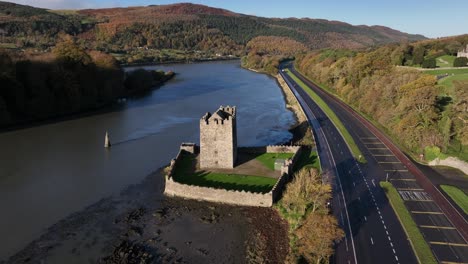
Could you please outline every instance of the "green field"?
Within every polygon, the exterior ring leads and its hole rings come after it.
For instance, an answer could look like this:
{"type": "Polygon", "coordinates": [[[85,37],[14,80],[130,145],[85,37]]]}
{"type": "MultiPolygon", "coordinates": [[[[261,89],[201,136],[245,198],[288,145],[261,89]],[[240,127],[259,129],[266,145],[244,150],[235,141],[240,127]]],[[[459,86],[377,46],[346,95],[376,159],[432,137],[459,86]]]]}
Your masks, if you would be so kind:
{"type": "Polygon", "coordinates": [[[182,153],[180,159],[175,167],[173,176],[174,180],[180,183],[199,186],[207,187],[220,188],[229,190],[233,190],[266,193],[270,191],[276,183],[278,179],[265,177],[234,174],[213,173],[208,171],[205,171],[193,173],[193,167],[195,160],[195,156],[188,153],[182,153]]]}
{"type": "Polygon", "coordinates": [[[294,153],[265,153],[256,157],[256,160],[260,161],[263,164],[268,168],[271,170],[274,170],[274,164],[276,159],[289,159],[293,157],[294,153]]]}
{"type": "Polygon", "coordinates": [[[430,70],[424,71],[425,74],[436,75],[441,75],[448,74],[449,76],[443,78],[438,81],[438,85],[439,84],[446,87],[447,88],[452,89],[453,87],[453,81],[464,80],[468,80],[468,68],[463,68],[461,69],[452,69],[430,70]]]}
{"type": "Polygon", "coordinates": [[[46,10],[49,12],[64,16],[69,15],[74,15],[78,14],[78,10],[69,9],[71,10],[62,9],[64,10],[46,10]]]}
{"type": "Polygon", "coordinates": [[[445,67],[453,67],[453,63],[456,57],[457,56],[447,55],[442,55],[444,56],[437,57],[436,60],[436,66],[440,68],[445,67]]]}
{"type": "Polygon", "coordinates": [[[464,73],[466,74],[460,74],[443,78],[444,79],[439,80],[439,84],[447,87],[448,88],[453,88],[453,81],[464,80],[468,80],[468,73],[464,73]]]}
{"type": "Polygon", "coordinates": [[[404,203],[397,191],[390,182],[380,182],[380,186],[383,188],[388,199],[398,218],[402,225],[416,255],[419,263],[424,264],[429,263],[427,264],[437,263],[437,262],[430,248],[404,204],[404,203]]]}
{"type": "Polygon", "coordinates": [[[324,112],[333,123],[343,137],[349,147],[351,151],[353,156],[360,162],[365,163],[366,161],[362,153],[356,144],[354,140],[339,118],[336,115],[324,101],[313,91],[305,84],[298,78],[288,70],[286,70],[287,74],[298,84],[305,90],[314,101],[324,112]]]}
{"type": "Polygon", "coordinates": [[[440,186],[444,192],[448,194],[453,201],[463,210],[465,214],[468,214],[468,198],[467,194],[458,188],[453,186],[447,185],[440,185],[440,186]]]}

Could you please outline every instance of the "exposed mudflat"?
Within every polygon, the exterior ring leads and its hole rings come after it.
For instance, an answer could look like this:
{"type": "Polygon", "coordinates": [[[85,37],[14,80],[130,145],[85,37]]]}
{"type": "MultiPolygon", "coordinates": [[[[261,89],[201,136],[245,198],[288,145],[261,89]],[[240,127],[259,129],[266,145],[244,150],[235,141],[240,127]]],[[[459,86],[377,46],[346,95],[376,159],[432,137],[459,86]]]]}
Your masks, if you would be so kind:
{"type": "Polygon", "coordinates": [[[280,263],[284,261],[288,250],[287,225],[272,208],[241,207],[163,197],[163,182],[162,169],[148,176],[141,184],[130,187],[118,195],[102,200],[80,212],[75,213],[51,226],[46,233],[9,259],[6,263],[266,263],[280,263]]]}

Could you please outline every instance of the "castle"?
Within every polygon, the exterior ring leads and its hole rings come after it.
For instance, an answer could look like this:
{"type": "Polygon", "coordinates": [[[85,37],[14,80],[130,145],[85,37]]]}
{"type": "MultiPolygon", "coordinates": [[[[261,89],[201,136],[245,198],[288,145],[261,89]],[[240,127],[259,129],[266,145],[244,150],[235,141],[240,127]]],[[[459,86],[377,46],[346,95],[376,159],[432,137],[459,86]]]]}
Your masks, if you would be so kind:
{"type": "Polygon", "coordinates": [[[237,137],[236,114],[236,108],[228,106],[226,107],[221,106],[219,109],[212,114],[208,112],[200,119],[200,168],[210,168],[231,169],[235,167],[237,156],[237,137]]]}
{"type": "Polygon", "coordinates": [[[193,143],[182,143],[178,153],[166,171],[164,194],[170,196],[175,196],[192,199],[247,206],[254,206],[271,207],[280,197],[285,185],[290,179],[294,166],[302,152],[302,146],[290,146],[278,145],[258,147],[237,147],[237,140],[236,107],[221,106],[212,114],[208,112],[200,120],[200,147],[193,143]],[[198,182],[197,178],[202,178],[212,172],[216,173],[223,178],[238,179],[252,177],[259,177],[272,178],[274,183],[269,190],[252,190],[246,185],[239,183],[244,189],[232,188],[238,183],[218,183],[214,181],[208,185],[198,182]],[[276,159],[274,169],[269,168],[254,158],[265,153],[288,153],[292,155],[290,159],[276,159]],[[177,168],[185,168],[177,165],[187,161],[187,157],[192,157],[192,168],[176,174],[177,168]],[[214,183],[220,186],[214,187],[210,185],[214,183]],[[188,178],[196,179],[187,181],[188,178]]]}
{"type": "Polygon", "coordinates": [[[457,57],[464,57],[468,58],[468,45],[467,43],[466,49],[463,49],[459,51],[458,50],[457,57]]]}

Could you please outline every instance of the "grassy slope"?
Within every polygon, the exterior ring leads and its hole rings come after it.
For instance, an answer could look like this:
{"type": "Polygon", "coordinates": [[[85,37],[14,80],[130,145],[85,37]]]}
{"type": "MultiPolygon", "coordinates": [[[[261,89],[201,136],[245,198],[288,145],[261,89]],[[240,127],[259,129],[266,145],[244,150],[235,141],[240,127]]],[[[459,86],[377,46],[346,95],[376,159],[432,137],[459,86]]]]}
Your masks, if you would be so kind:
{"type": "Polygon", "coordinates": [[[436,59],[436,66],[439,67],[453,67],[453,63],[456,57],[457,56],[448,55],[444,55],[437,58],[436,59]],[[441,62],[443,61],[447,63],[445,63],[441,62]]]}
{"type": "Polygon", "coordinates": [[[192,171],[194,160],[194,156],[186,153],[183,153],[174,171],[174,180],[181,183],[206,187],[221,188],[231,190],[258,192],[265,193],[270,191],[277,181],[277,179],[265,177],[244,175],[201,172],[193,173],[192,171]]]}
{"type": "Polygon", "coordinates": [[[451,198],[465,213],[466,214],[468,214],[468,198],[467,194],[463,192],[463,191],[456,187],[447,185],[440,185],[440,186],[444,192],[448,194],[451,198]]]}
{"type": "Polygon", "coordinates": [[[320,171],[321,171],[320,162],[317,151],[313,151],[310,149],[305,148],[307,149],[303,149],[303,150],[295,164],[293,170],[295,172],[300,170],[303,168],[314,168],[320,171]]]}
{"type": "Polygon", "coordinates": [[[313,91],[298,78],[287,69],[287,74],[306,91],[309,95],[325,113],[335,125],[345,140],[350,148],[353,156],[359,161],[364,163],[366,162],[364,156],[356,144],[354,140],[339,118],[336,115],[324,101],[313,91]]]}
{"type": "Polygon", "coordinates": [[[453,81],[462,80],[468,80],[468,73],[463,73],[465,74],[457,74],[453,76],[446,77],[442,79],[438,82],[439,84],[445,86],[450,89],[454,88],[453,87],[453,81]]]}
{"type": "Polygon", "coordinates": [[[274,170],[274,164],[276,159],[286,159],[293,158],[291,157],[295,154],[291,153],[265,153],[261,155],[256,157],[256,161],[257,159],[259,161],[271,170],[274,170]]]}
{"type": "Polygon", "coordinates": [[[380,182],[380,186],[384,189],[386,195],[390,202],[408,237],[409,238],[414,251],[418,259],[419,263],[424,264],[428,264],[437,263],[437,262],[429,246],[411,216],[409,212],[405,206],[403,201],[396,190],[391,183],[387,182],[380,182]]]}

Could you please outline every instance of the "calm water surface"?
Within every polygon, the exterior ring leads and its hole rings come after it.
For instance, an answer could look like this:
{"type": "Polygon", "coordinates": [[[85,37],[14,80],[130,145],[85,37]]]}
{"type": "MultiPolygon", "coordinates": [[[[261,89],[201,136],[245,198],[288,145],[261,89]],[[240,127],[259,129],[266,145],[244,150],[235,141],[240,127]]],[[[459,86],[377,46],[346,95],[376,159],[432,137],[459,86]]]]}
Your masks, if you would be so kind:
{"type": "Polygon", "coordinates": [[[66,216],[119,191],[129,185],[138,183],[147,175],[169,162],[175,155],[181,142],[198,142],[198,120],[206,111],[214,111],[221,105],[236,105],[238,109],[238,145],[249,146],[271,144],[291,139],[291,134],[286,130],[295,122],[292,113],[286,109],[281,91],[273,78],[241,69],[238,61],[192,64],[182,64],[145,67],[149,69],[172,70],[179,74],[173,80],[142,98],[127,100],[122,110],[73,120],[0,134],[0,262],[13,254],[41,235],[45,229],[66,216]],[[104,148],[104,135],[107,130],[114,145],[109,151],[104,148]]]}

